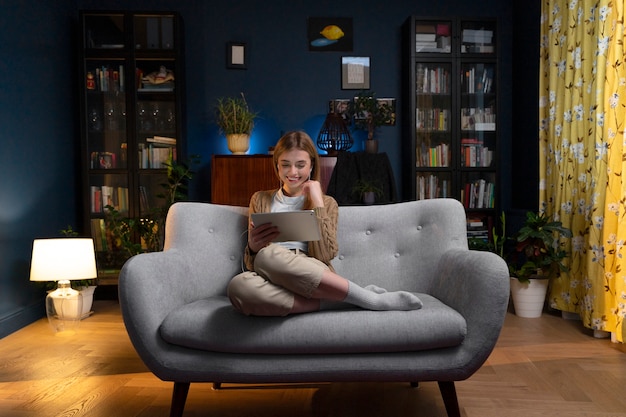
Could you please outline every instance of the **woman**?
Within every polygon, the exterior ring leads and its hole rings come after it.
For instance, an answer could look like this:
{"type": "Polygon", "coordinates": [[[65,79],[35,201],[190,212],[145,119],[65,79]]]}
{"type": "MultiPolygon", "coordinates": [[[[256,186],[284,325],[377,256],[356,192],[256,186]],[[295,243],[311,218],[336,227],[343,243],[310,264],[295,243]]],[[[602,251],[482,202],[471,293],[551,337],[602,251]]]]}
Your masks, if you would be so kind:
{"type": "Polygon", "coordinates": [[[361,287],[335,273],[330,262],[336,256],[338,249],[336,237],[338,213],[338,205],[333,198],[324,194],[320,182],[319,158],[314,143],[306,133],[299,131],[286,133],[275,146],[273,159],[275,171],[282,186],[277,190],[255,192],[250,201],[250,212],[274,212],[309,209],[314,210],[320,225],[321,237],[320,241],[272,243],[279,233],[278,229],[271,224],[254,225],[250,220],[244,261],[248,270],[234,277],[228,285],[228,295],[234,307],[246,315],[276,316],[315,311],[325,308],[330,308],[340,302],[347,303],[371,310],[409,310],[421,308],[421,301],[414,295],[406,291],[390,292],[375,286],[361,287]]]}

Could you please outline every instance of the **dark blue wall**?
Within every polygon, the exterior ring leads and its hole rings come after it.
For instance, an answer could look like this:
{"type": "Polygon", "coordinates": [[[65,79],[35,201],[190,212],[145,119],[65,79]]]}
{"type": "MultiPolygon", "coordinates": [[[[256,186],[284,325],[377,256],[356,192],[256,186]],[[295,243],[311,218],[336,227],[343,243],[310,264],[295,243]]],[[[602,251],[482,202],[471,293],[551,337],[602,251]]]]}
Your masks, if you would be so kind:
{"type": "MultiPolygon", "coordinates": [[[[0,254],[0,337],[42,315],[41,291],[34,289],[28,281],[30,251],[33,237],[55,235],[68,224],[80,225],[76,174],[77,120],[76,66],[74,30],[78,9],[175,10],[181,13],[185,24],[186,73],[186,126],[187,154],[201,154],[202,165],[191,186],[191,199],[209,201],[209,167],[211,155],[229,153],[215,126],[212,109],[217,97],[245,92],[250,105],[261,117],[253,134],[250,153],[265,153],[284,130],[303,129],[315,138],[326,115],[328,99],[352,97],[354,91],[340,90],[340,56],[371,56],[371,88],[380,97],[395,97],[399,107],[401,98],[400,27],[410,15],[435,16],[498,17],[501,25],[502,104],[498,122],[506,142],[511,138],[511,77],[513,17],[511,2],[498,0],[471,2],[460,0],[425,1],[388,0],[384,2],[368,0],[358,2],[270,0],[263,2],[244,0],[225,2],[162,0],[111,1],[77,0],[61,2],[0,0],[2,28],[0,97],[2,103],[0,143],[2,147],[0,158],[0,254]],[[306,28],[308,17],[352,17],[354,27],[354,47],[352,52],[310,52],[307,45],[306,28]],[[250,49],[248,70],[228,70],[225,65],[225,46],[228,41],[245,41],[250,49]]],[[[400,188],[401,117],[396,126],[380,128],[380,151],[388,153],[400,188]]],[[[503,206],[509,201],[507,182],[510,175],[504,163],[503,206]]],[[[506,161],[510,158],[510,145],[501,147],[506,161]]],[[[358,135],[354,150],[361,150],[363,135],[358,135]]]]}
{"type": "Polygon", "coordinates": [[[29,267],[32,242],[35,237],[54,236],[68,224],[76,224],[77,206],[75,173],[76,161],[76,102],[72,21],[76,7],[73,1],[48,2],[43,0],[25,2],[2,0],[0,19],[1,34],[0,51],[0,146],[0,338],[44,314],[42,290],[29,282],[29,267]]]}

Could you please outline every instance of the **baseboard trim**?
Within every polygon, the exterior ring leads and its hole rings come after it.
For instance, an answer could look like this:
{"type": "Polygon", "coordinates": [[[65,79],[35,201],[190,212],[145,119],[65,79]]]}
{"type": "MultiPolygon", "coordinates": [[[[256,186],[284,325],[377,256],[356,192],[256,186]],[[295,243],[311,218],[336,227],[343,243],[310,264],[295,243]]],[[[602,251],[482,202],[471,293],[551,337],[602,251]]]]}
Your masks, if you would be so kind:
{"type": "Polygon", "coordinates": [[[31,304],[10,312],[0,318],[0,339],[1,339],[18,330],[45,316],[45,303],[44,298],[31,304]]]}

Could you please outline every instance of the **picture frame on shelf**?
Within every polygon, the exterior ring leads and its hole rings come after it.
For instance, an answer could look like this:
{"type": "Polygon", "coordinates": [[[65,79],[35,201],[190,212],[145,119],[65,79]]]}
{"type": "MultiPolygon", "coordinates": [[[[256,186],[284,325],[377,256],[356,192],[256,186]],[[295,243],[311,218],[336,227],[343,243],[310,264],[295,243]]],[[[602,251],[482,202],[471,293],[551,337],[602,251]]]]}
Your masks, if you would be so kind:
{"type": "Polygon", "coordinates": [[[350,89],[370,89],[370,57],[350,57],[346,56],[341,58],[341,74],[342,84],[341,88],[345,90],[350,89]]]}

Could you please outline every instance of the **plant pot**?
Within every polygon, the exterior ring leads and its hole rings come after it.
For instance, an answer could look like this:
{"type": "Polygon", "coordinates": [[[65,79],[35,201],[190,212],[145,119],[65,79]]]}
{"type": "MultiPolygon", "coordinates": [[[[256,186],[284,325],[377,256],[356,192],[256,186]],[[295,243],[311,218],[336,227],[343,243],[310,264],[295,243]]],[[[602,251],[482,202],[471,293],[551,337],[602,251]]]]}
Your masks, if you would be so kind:
{"type": "Polygon", "coordinates": [[[375,202],[376,193],[373,191],[368,191],[363,193],[363,197],[362,199],[364,204],[367,205],[373,205],[375,202]]]}
{"type": "Polygon", "coordinates": [[[233,154],[237,155],[244,154],[248,151],[249,147],[250,139],[250,135],[246,134],[226,134],[228,148],[233,154]]]}
{"type": "Polygon", "coordinates": [[[365,143],[365,152],[369,154],[377,154],[378,152],[378,142],[375,138],[370,140],[366,140],[365,143]]]}
{"type": "Polygon", "coordinates": [[[92,309],[94,292],[97,286],[94,285],[90,286],[84,287],[80,289],[83,298],[81,320],[89,316],[93,313],[91,309],[92,309]]]}
{"type": "Polygon", "coordinates": [[[531,278],[528,283],[522,283],[517,278],[511,277],[511,294],[513,301],[514,308],[516,316],[527,318],[535,318],[540,317],[543,311],[549,280],[547,279],[531,278]]]}
{"type": "MultiPolygon", "coordinates": [[[[64,317],[71,320],[75,320],[78,315],[81,320],[89,316],[93,313],[91,309],[93,304],[94,292],[97,286],[93,285],[93,286],[82,287],[78,290],[82,297],[82,305],[80,313],[78,311],[78,303],[74,300],[53,299],[55,311],[64,317]]],[[[53,290],[47,292],[52,292],[53,290]]]]}

